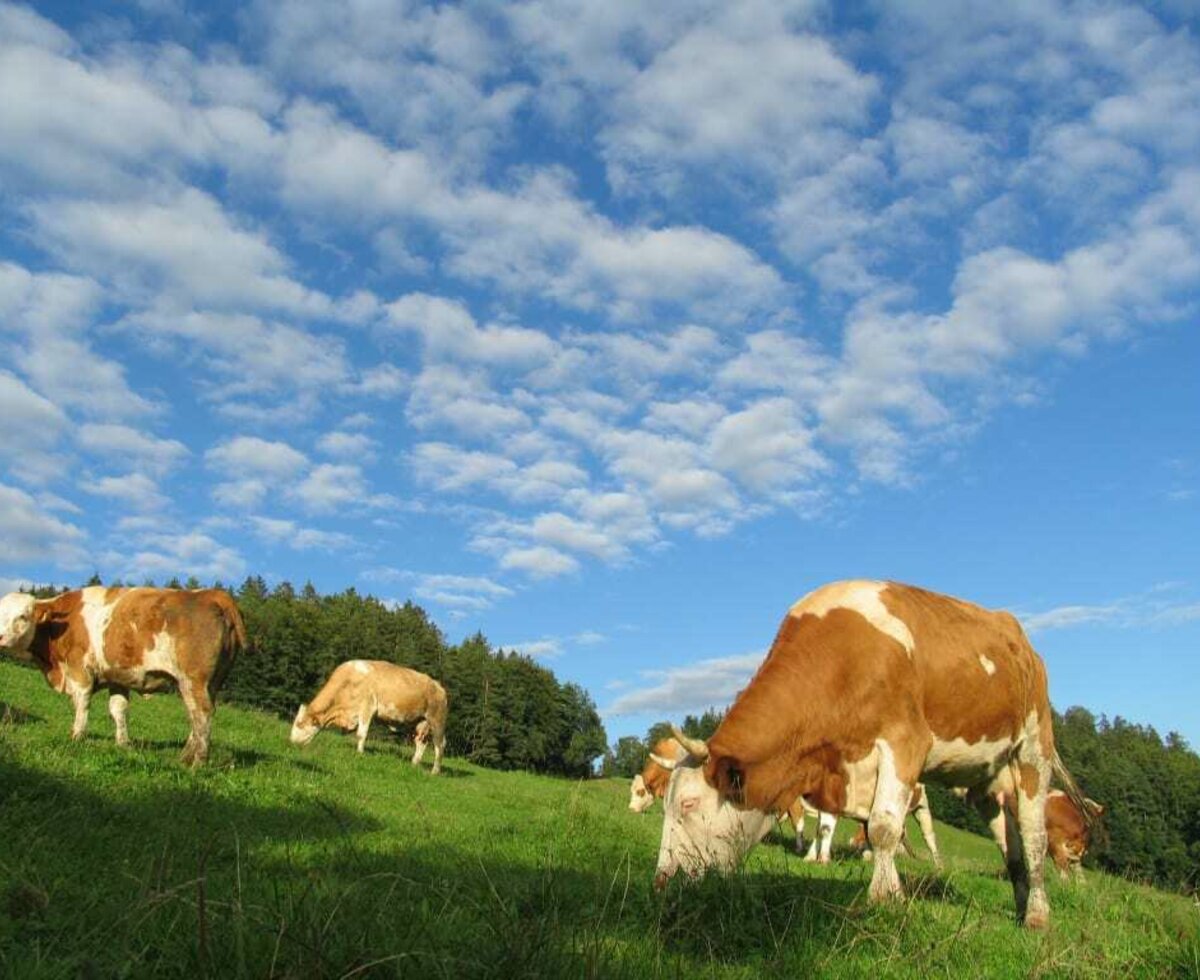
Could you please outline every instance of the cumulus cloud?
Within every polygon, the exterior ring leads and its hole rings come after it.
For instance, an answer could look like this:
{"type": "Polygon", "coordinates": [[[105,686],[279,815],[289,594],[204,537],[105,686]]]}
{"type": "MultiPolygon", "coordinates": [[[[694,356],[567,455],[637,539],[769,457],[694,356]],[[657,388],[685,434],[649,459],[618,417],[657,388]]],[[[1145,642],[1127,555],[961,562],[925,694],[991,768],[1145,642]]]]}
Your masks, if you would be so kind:
{"type": "Polygon", "coordinates": [[[666,670],[642,671],[643,685],[616,697],[603,712],[610,717],[643,713],[676,718],[687,713],[699,713],[710,707],[722,709],[728,706],[747,683],[766,654],[759,652],[704,660],[697,663],[666,670]]]}
{"type": "Polygon", "coordinates": [[[3,561],[8,564],[27,563],[53,563],[65,568],[79,568],[84,562],[86,533],[79,527],[51,515],[29,494],[21,489],[0,483],[0,535],[5,543],[3,561]]]}

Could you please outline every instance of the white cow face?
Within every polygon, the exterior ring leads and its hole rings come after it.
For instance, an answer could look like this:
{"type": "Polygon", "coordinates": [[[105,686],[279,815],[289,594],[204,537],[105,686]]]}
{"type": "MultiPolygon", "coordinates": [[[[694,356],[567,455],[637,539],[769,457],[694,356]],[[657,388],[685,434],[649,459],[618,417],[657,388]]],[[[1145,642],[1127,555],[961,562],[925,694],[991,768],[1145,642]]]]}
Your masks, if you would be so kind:
{"type": "Polygon", "coordinates": [[[301,705],[294,720],[290,735],[290,741],[297,745],[306,745],[313,740],[320,729],[320,725],[315,722],[310,716],[306,705],[301,705]]]}
{"type": "Polygon", "coordinates": [[[737,867],[751,847],[764,836],[772,824],[772,816],[761,811],[739,809],[727,800],[722,800],[717,790],[708,784],[698,763],[679,763],[673,772],[664,801],[665,815],[655,878],[655,888],[661,888],[681,868],[689,877],[699,877],[712,867],[727,872],[737,867]]]}
{"type": "Polygon", "coordinates": [[[20,593],[9,593],[0,599],[0,646],[25,659],[29,657],[36,626],[34,618],[35,600],[31,595],[20,593]]]}
{"type": "Polygon", "coordinates": [[[654,801],[654,795],[646,786],[642,775],[638,774],[633,777],[631,784],[629,808],[632,812],[639,813],[644,812],[652,806],[654,801]]]}

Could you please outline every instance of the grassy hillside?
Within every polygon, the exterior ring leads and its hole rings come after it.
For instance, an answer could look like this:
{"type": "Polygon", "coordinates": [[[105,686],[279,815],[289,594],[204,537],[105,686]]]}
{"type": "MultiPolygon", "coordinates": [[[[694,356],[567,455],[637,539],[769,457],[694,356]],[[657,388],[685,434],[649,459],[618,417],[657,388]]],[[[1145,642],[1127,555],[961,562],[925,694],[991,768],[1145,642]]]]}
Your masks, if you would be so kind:
{"type": "Polygon", "coordinates": [[[364,758],[355,757],[352,739],[325,732],[305,751],[287,744],[287,726],[273,717],[223,706],[217,713],[212,767],[194,774],[175,761],[187,729],[178,697],[135,699],[130,708],[131,751],[115,749],[103,694],[94,701],[91,731],[83,743],[69,743],[70,706],[33,671],[0,662],[0,974],[12,977],[392,977],[628,976],[759,977],[769,973],[828,976],[1195,976],[1200,974],[1200,909],[1187,900],[1092,873],[1082,888],[1049,883],[1054,923],[1048,935],[1030,935],[1014,926],[1011,894],[991,842],[940,825],[947,870],[937,875],[924,861],[903,862],[906,885],[921,898],[881,909],[864,905],[869,867],[850,859],[821,870],[800,863],[782,831],[755,850],[743,874],[653,894],[650,885],[661,825],[660,807],[641,817],[626,811],[627,784],[610,780],[580,783],[485,770],[450,758],[442,778],[412,769],[404,747],[378,728],[364,758]]]}

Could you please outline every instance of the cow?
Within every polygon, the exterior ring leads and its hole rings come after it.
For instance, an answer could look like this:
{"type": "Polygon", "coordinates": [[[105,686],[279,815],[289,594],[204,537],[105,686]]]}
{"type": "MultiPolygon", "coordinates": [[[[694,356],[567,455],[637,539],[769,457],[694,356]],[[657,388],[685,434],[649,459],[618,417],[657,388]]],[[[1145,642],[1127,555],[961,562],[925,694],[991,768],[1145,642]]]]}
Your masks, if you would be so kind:
{"type": "Polygon", "coordinates": [[[36,663],[52,688],[73,698],[75,713],[71,739],[82,739],[87,728],[90,698],[96,690],[109,690],[109,712],[114,722],[116,744],[128,745],[127,709],[130,690],[149,693],[177,685],[192,726],[180,760],[193,767],[207,762],[216,694],[234,660],[247,644],[244,624],[234,600],[221,589],[111,588],[92,586],[40,600],[24,593],[11,593],[0,599],[0,645],[36,663]]]}
{"type": "MultiPolygon", "coordinates": [[[[915,786],[910,804],[910,812],[916,819],[935,867],[940,869],[943,865],[938,848],[928,796],[923,785],[919,783],[915,786]]],[[[849,843],[850,849],[860,851],[863,860],[873,860],[873,854],[868,845],[866,825],[861,825],[849,843]]],[[[910,857],[914,856],[908,841],[907,826],[906,824],[899,845],[910,857]]]]}
{"type": "Polygon", "coordinates": [[[371,660],[350,660],[338,666],[311,702],[301,705],[295,717],[290,736],[291,743],[307,745],[323,727],[333,727],[357,731],[357,753],[363,753],[370,725],[375,716],[386,723],[401,724],[419,719],[415,734],[414,765],[419,765],[430,738],[434,746],[433,774],[439,774],[445,742],[445,730],[448,708],[446,692],[440,683],[420,672],[385,661],[371,660]]]}
{"type": "MultiPolygon", "coordinates": [[[[671,737],[656,743],[641,773],[632,778],[629,810],[639,813],[644,812],[652,806],[655,800],[665,796],[671,773],[679,762],[687,757],[687,751],[676,738],[671,737]]],[[[795,833],[795,850],[805,861],[826,864],[830,862],[833,833],[836,826],[836,816],[818,811],[800,798],[784,811],[792,822],[795,833]],[[804,823],[806,816],[814,817],[817,821],[815,835],[805,850],[804,823]]]]}
{"type": "MultiPolygon", "coordinates": [[[[1045,814],[1047,849],[1063,881],[1068,881],[1071,871],[1078,881],[1082,879],[1082,860],[1091,844],[1092,832],[1105,808],[1090,798],[1084,798],[1082,810],[1064,790],[1054,789],[1047,794],[1045,814]]],[[[994,838],[1003,856],[1007,859],[1007,838],[1004,805],[1005,801],[1002,795],[994,802],[999,814],[991,826],[994,838]]]]}
{"type": "Polygon", "coordinates": [[[688,755],[676,738],[664,738],[655,743],[641,772],[633,777],[631,783],[629,808],[632,812],[641,813],[651,808],[655,800],[664,797],[674,763],[688,755]]]}
{"type": "Polygon", "coordinates": [[[894,858],[915,786],[922,779],[1009,793],[1016,819],[1008,822],[1007,864],[1019,920],[1029,929],[1046,928],[1050,916],[1043,878],[1045,800],[1052,771],[1074,798],[1083,799],[1055,749],[1045,668],[1014,616],[896,582],[852,580],[820,587],[791,606],[763,663],[708,741],[679,737],[690,757],[677,765],[668,787],[655,882],[660,889],[681,869],[692,878],[711,868],[733,869],[767,830],[777,809],[803,795],[816,808],[866,821],[875,857],[868,899],[880,901],[903,896],[894,858]]]}

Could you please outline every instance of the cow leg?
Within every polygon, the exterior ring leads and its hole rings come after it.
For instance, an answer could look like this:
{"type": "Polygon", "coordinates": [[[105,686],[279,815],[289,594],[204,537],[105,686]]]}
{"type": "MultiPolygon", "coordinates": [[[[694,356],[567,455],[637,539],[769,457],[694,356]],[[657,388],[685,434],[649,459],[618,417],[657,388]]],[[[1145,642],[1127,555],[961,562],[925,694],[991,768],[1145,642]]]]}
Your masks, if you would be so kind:
{"type": "Polygon", "coordinates": [[[940,870],[943,865],[939,852],[930,808],[927,797],[922,790],[922,798],[915,811],[915,816],[935,867],[940,870]]]}
{"type": "Polygon", "coordinates": [[[365,744],[372,719],[371,713],[360,714],[357,725],[357,742],[356,751],[360,754],[365,753],[365,744]]]}
{"type": "Polygon", "coordinates": [[[213,704],[206,685],[194,683],[185,677],[179,677],[178,682],[181,695],[188,713],[191,726],[191,732],[181,755],[181,760],[185,765],[196,766],[204,764],[208,757],[213,704]]]}
{"type": "MultiPolygon", "coordinates": [[[[837,819],[835,815],[821,811],[818,814],[816,836],[812,846],[816,851],[816,861],[821,864],[830,864],[832,841],[837,819]]],[[[806,860],[812,860],[812,858],[806,856],[806,860]]]]}
{"type": "Polygon", "coordinates": [[[1045,803],[1050,775],[1050,763],[1043,759],[1035,738],[1031,739],[1022,753],[1020,764],[1014,767],[1014,791],[1009,795],[1015,807],[1016,827],[1010,821],[1008,836],[1008,868],[1013,884],[1018,916],[1027,928],[1040,929],[1048,926],[1049,906],[1044,887],[1043,866],[1046,850],[1045,803]]]}
{"type": "Polygon", "coordinates": [[[433,731],[434,755],[434,761],[431,770],[432,775],[440,774],[441,768],[441,762],[445,745],[445,731],[444,724],[439,724],[433,731]]]}
{"type": "Polygon", "coordinates": [[[1002,859],[1007,863],[1007,855],[1008,851],[1005,812],[1003,805],[992,792],[973,792],[968,795],[968,801],[973,805],[987,824],[990,832],[1002,855],[1002,859]]]}
{"type": "Polygon", "coordinates": [[[411,763],[415,766],[419,766],[427,747],[429,736],[428,724],[423,722],[417,726],[414,736],[414,752],[411,763]]]}
{"type": "Polygon", "coordinates": [[[112,688],[109,695],[108,710],[114,723],[116,744],[120,747],[127,747],[129,743],[127,724],[127,713],[129,701],[129,690],[125,688],[112,688]]]}
{"type": "Polygon", "coordinates": [[[89,715],[89,708],[92,689],[90,684],[82,683],[69,678],[66,683],[66,687],[74,705],[74,719],[71,734],[71,739],[77,741],[83,738],[87,728],[89,715]]]}
{"type": "Polygon", "coordinates": [[[903,891],[895,863],[895,854],[900,842],[915,782],[915,773],[908,783],[900,775],[892,748],[886,740],[880,738],[876,743],[879,761],[875,793],[868,820],[868,838],[875,855],[873,873],[868,895],[870,900],[874,902],[903,897],[903,891]]]}

